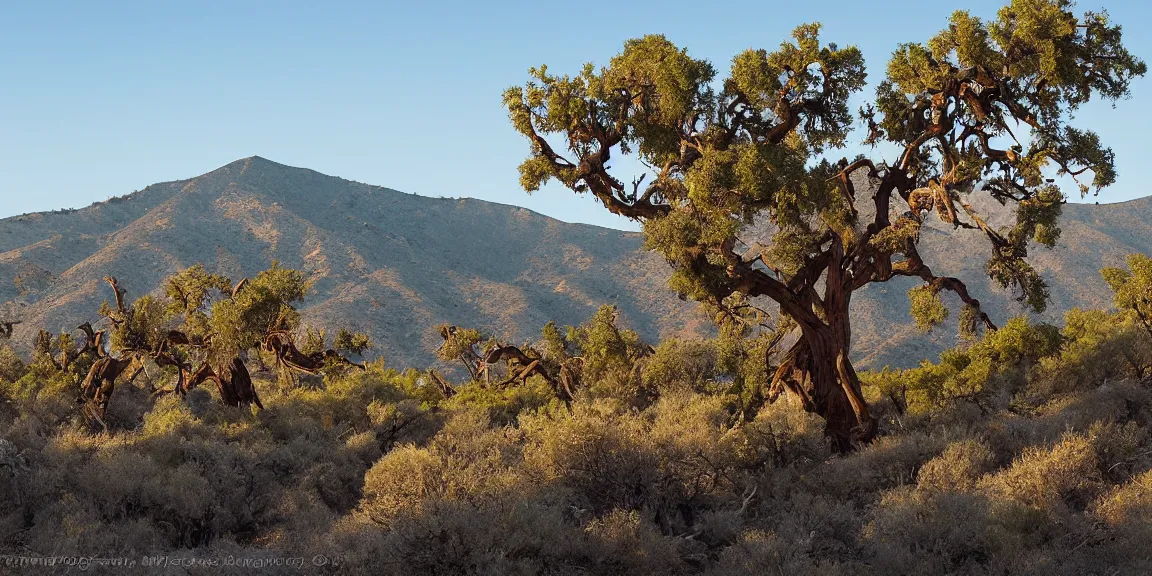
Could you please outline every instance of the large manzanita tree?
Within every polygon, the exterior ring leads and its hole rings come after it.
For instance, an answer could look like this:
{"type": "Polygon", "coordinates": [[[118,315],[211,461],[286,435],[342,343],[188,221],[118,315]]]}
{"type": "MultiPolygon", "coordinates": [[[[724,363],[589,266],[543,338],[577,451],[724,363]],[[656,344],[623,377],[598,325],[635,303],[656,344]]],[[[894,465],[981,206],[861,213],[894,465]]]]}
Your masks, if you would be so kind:
{"type": "Polygon", "coordinates": [[[640,221],[648,247],[663,254],[674,268],[671,287],[731,318],[746,314],[757,297],[771,298],[794,327],[794,343],[774,370],[773,386],[784,386],[827,421],[826,432],[840,450],[871,439],[877,430],[850,360],[850,301],[855,290],[902,275],[924,280],[911,294],[914,312],[929,324],[941,318],[941,291],[954,293],[962,303],[961,328],[996,327],[960,279],[936,275],[918,251],[920,229],[931,213],[956,229],[976,230],[990,249],[987,274],[1041,311],[1049,290],[1026,259],[1030,242],[1052,245],[1060,235],[1057,220],[1065,196],[1055,178],[1075,178],[1082,194],[1115,181],[1114,155],[1093,132],[1068,126],[1072,112],[1095,96],[1111,100],[1127,97],[1132,78],[1145,74],[1145,65],[1121,45],[1121,28],[1102,13],[1075,14],[1069,0],[1014,0],[989,21],[956,11],[945,29],[926,42],[899,45],[872,100],[857,116],[867,133],[865,142],[898,149],[894,161],[880,162],[864,157],[831,161],[830,153],[845,145],[855,121],[848,98],[865,87],[865,64],[859,49],[821,43],[818,24],[800,26],[776,51],[748,50],[733,57],[729,76],[718,82],[713,66],[656,34],[626,42],[622,51],[600,70],[589,64],[576,76],[556,76],[543,66],[530,70],[531,81],[503,93],[513,127],[531,141],[531,155],[520,167],[522,186],[531,193],[553,178],[573,191],[593,194],[610,212],[640,221]],[[980,194],[1014,209],[1015,225],[995,228],[975,207],[980,194]],[[609,163],[619,155],[634,155],[650,169],[626,181],[609,163]],[[766,237],[750,238],[755,221],[768,222],[766,237]]]}

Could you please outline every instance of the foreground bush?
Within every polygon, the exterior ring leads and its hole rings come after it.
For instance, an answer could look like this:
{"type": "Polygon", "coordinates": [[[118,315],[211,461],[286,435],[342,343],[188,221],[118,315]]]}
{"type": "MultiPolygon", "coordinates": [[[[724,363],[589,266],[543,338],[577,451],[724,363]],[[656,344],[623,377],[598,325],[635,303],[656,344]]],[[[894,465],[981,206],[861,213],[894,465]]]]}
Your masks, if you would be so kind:
{"type": "MultiPolygon", "coordinates": [[[[1152,534],[1152,390],[1146,381],[1149,335],[1123,313],[1071,312],[1063,330],[1015,321],[1000,331],[914,370],[863,374],[884,424],[881,437],[852,454],[836,455],[823,434],[823,422],[788,394],[748,414],[752,372],[735,386],[716,341],[667,342],[639,361],[609,370],[614,385],[584,387],[567,403],[539,376],[502,385],[467,382],[448,398],[419,372],[387,369],[380,363],[285,391],[274,378],[256,378],[265,410],[223,406],[208,391],[152,396],[139,384],[122,386],[108,407],[109,433],[91,427],[68,395],[74,380],[45,378],[35,367],[8,363],[15,380],[0,380],[0,543],[5,554],[122,556],[177,555],[224,559],[327,558],[325,566],[306,566],[319,574],[829,574],[1139,574],[1152,569],[1145,547],[1152,534]],[[621,374],[650,392],[641,403],[621,374]]],[[[173,573],[251,573],[252,566],[183,567],[173,573]]],[[[272,565],[265,573],[301,573],[298,568],[272,565]]],[[[132,573],[121,568],[96,567],[94,573],[132,573]]]]}

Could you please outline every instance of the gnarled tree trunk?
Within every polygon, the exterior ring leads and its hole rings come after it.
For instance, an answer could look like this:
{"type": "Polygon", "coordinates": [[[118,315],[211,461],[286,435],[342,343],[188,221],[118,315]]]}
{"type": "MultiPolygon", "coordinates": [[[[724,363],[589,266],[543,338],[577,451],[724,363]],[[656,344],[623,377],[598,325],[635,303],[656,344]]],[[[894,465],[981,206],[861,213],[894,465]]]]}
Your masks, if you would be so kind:
{"type": "Polygon", "coordinates": [[[797,396],[805,410],[817,414],[826,420],[825,432],[836,450],[842,452],[850,451],[855,444],[869,442],[877,433],[877,422],[871,415],[862,393],[859,379],[849,358],[851,333],[849,310],[850,292],[840,287],[832,277],[823,300],[825,319],[815,321],[810,317],[800,323],[800,337],[790,350],[774,375],[769,400],[775,400],[784,388],[797,396]]]}
{"type": "Polygon", "coordinates": [[[107,356],[99,358],[91,367],[81,385],[81,401],[91,408],[91,413],[106,430],[107,427],[103,420],[108,403],[115,388],[116,380],[131,367],[132,371],[127,376],[130,383],[143,369],[143,364],[139,357],[135,355],[122,358],[107,356]]]}
{"type": "Polygon", "coordinates": [[[238,407],[254,404],[261,409],[264,408],[253,385],[251,377],[242,359],[235,357],[227,364],[216,371],[206,362],[186,379],[185,392],[199,385],[207,380],[213,381],[217,386],[222,403],[229,406],[238,407]]]}
{"type": "Polygon", "coordinates": [[[845,343],[829,336],[826,331],[806,331],[788,353],[783,364],[776,370],[769,400],[774,400],[784,388],[798,397],[804,409],[820,416],[826,420],[825,433],[831,440],[835,449],[841,452],[850,451],[855,444],[871,441],[876,434],[877,422],[870,414],[862,393],[859,380],[848,356],[849,348],[845,343]]]}

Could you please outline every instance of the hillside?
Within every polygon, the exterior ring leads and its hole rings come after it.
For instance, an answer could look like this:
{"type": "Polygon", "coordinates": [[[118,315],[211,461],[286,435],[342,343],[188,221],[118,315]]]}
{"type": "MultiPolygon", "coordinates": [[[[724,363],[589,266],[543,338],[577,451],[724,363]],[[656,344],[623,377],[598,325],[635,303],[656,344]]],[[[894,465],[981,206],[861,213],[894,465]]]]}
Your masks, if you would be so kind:
{"type": "MultiPolygon", "coordinates": [[[[514,342],[535,337],[544,322],[579,323],[605,302],[619,305],[625,322],[651,339],[707,331],[707,319],[664,287],[669,271],[659,256],[642,251],[639,234],[560,222],[521,208],[470,199],[432,199],[363,184],[250,157],[192,179],[153,185],[139,192],[78,210],[26,215],[0,220],[0,301],[24,302],[15,340],[26,344],[39,326],[60,331],[97,318],[97,306],[109,293],[101,278],[115,274],[132,297],[156,290],[165,275],[199,262],[236,280],[265,268],[274,260],[307,271],[314,285],[305,307],[305,321],[318,326],[345,325],[372,333],[379,353],[393,365],[427,365],[438,340],[430,328],[444,322],[485,328],[514,342]]],[[[1045,318],[1056,319],[1069,307],[1107,307],[1110,297],[1096,270],[1117,263],[1131,251],[1152,252],[1152,199],[1119,204],[1066,206],[1062,242],[1056,250],[1037,249],[1034,262],[1053,286],[1053,303],[1045,318]]],[[[854,297],[856,357],[865,366],[916,364],[955,343],[955,329],[949,325],[925,338],[911,325],[905,294],[913,280],[872,287],[854,297]]],[[[938,229],[925,231],[925,254],[935,254],[934,270],[971,279],[970,287],[1000,321],[1023,309],[983,277],[984,247],[938,229]]]]}
{"type": "Polygon", "coordinates": [[[700,319],[663,287],[664,264],[642,252],[640,235],[584,225],[566,224],[520,208],[467,199],[431,199],[358,183],[251,157],[192,179],[153,185],[137,193],[74,211],[25,215],[0,221],[0,302],[16,299],[27,302],[15,340],[26,343],[40,326],[60,331],[97,318],[96,309],[110,292],[100,279],[114,274],[132,298],[157,289],[165,275],[199,262],[236,280],[264,269],[274,260],[307,271],[314,288],[306,303],[305,321],[314,325],[345,325],[370,332],[377,344],[375,351],[395,365],[421,365],[430,362],[438,339],[431,328],[441,322],[482,327],[514,340],[535,337],[544,322],[579,323],[606,301],[618,304],[628,324],[643,326],[648,337],[668,336],[700,319]]]}

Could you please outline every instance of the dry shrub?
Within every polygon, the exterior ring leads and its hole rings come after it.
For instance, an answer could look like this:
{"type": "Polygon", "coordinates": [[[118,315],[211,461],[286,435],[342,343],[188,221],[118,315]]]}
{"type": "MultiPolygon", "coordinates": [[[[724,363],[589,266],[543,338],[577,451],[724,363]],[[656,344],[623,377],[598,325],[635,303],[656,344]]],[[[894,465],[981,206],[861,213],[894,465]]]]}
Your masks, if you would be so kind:
{"type": "Polygon", "coordinates": [[[1015,502],[1038,509],[1051,511],[1062,505],[1068,505],[1075,509],[1082,508],[1102,489],[1103,480],[1099,465],[1099,459],[1091,438],[1086,434],[1066,433],[1060,442],[1050,448],[1028,448],[1010,467],[981,481],[979,486],[998,499],[1015,502]]]}
{"type": "MultiPolygon", "coordinates": [[[[302,545],[359,504],[365,473],[382,453],[377,427],[398,438],[427,424],[419,407],[385,408],[387,400],[404,398],[390,382],[370,376],[330,383],[328,394],[300,389],[284,396],[262,389],[266,410],[259,413],[221,406],[207,389],[194,390],[184,398],[173,395],[140,399],[132,386],[120,386],[108,413],[112,434],[92,434],[88,426],[57,425],[52,435],[43,436],[45,411],[34,408],[6,426],[5,434],[21,452],[25,467],[20,474],[7,477],[6,490],[19,496],[19,508],[0,510],[2,520],[20,523],[3,546],[43,553],[68,549],[80,554],[147,553],[216,546],[218,541],[270,551],[302,545]],[[369,406],[394,415],[373,420],[369,406]]],[[[36,386],[26,400],[44,408],[39,396],[47,387],[36,386]]]]}
{"type": "Polygon", "coordinates": [[[330,542],[347,559],[343,566],[331,573],[349,576],[431,574],[514,575],[554,574],[558,575],[689,574],[689,565],[681,558],[699,548],[684,539],[664,537],[656,527],[635,512],[615,511],[581,524],[562,506],[512,493],[477,501],[437,500],[417,511],[408,511],[397,516],[387,531],[368,529],[356,522],[341,522],[330,542]]]}
{"type": "Polygon", "coordinates": [[[360,506],[361,511],[374,522],[388,526],[402,513],[414,514],[437,502],[454,500],[475,501],[493,497],[511,489],[521,479],[515,469],[520,459],[519,449],[508,437],[510,430],[490,427],[487,412],[480,409],[455,413],[425,449],[409,444],[395,448],[370,468],[364,478],[364,498],[360,506]]]}
{"type": "Polygon", "coordinates": [[[980,573],[992,558],[1019,544],[1017,538],[992,518],[987,500],[977,494],[924,491],[904,487],[885,494],[872,514],[872,518],[862,532],[864,551],[876,574],[919,574],[980,573]]]}
{"type": "Polygon", "coordinates": [[[1152,471],[1148,471],[1133,479],[1128,483],[1118,486],[1104,495],[1094,504],[1093,515],[1112,527],[1128,525],[1133,526],[1141,526],[1152,531],[1152,471]]]}
{"type": "Polygon", "coordinates": [[[669,574],[686,573],[686,566],[681,557],[691,554],[691,543],[682,539],[664,537],[657,526],[647,521],[637,512],[617,509],[602,517],[591,521],[585,528],[589,543],[597,549],[601,558],[600,565],[607,574],[669,574]]]}
{"type": "Polygon", "coordinates": [[[781,475],[772,480],[779,486],[764,491],[764,495],[745,523],[747,528],[752,530],[759,529],[770,531],[801,553],[824,563],[848,564],[857,555],[859,534],[863,521],[860,508],[850,501],[812,493],[801,489],[803,477],[781,475]],[[778,484],[788,485],[783,490],[778,484]]]}
{"type": "MultiPolygon", "coordinates": [[[[312,572],[323,574],[884,574],[1138,574],[1152,571],[1146,548],[1152,537],[1152,390],[1141,382],[1112,380],[1136,373],[1141,357],[1117,357],[1124,340],[1103,327],[1081,323],[1064,350],[1028,360],[1028,331],[1005,332],[963,367],[921,369],[924,384],[981,384],[978,396],[924,404],[901,414],[894,402],[885,435],[850,455],[832,455],[819,418],[784,400],[764,407],[747,422],[738,397],[716,380],[710,342],[663,344],[640,373],[635,363],[608,368],[567,407],[537,381],[496,389],[471,388],[446,401],[411,372],[400,373],[377,366],[326,379],[323,386],[280,393],[271,382],[257,381],[266,411],[223,407],[209,388],[153,399],[139,386],[121,386],[108,411],[111,434],[97,433],[77,416],[73,382],[26,376],[0,385],[7,400],[0,418],[0,549],[37,553],[231,555],[245,557],[325,554],[343,561],[312,572]],[[1061,383],[1061,370],[1078,382],[1061,383]]],[[[211,573],[244,574],[252,570],[224,568],[211,573]]],[[[300,571],[265,569],[270,575],[300,571]]]]}
{"type": "Polygon", "coordinates": [[[823,435],[824,421],[814,414],[806,412],[797,405],[784,401],[779,401],[762,408],[754,420],[736,431],[746,438],[738,447],[741,451],[742,458],[747,462],[767,461],[778,467],[796,463],[807,463],[823,461],[830,455],[829,444],[823,435]]]}
{"type": "Polygon", "coordinates": [[[413,399],[405,399],[394,403],[374,400],[368,404],[366,411],[379,448],[385,452],[397,444],[406,443],[422,444],[432,437],[444,423],[440,414],[432,414],[413,399]]]}
{"type": "Polygon", "coordinates": [[[920,468],[927,462],[942,452],[947,444],[943,437],[919,432],[912,432],[904,435],[882,437],[855,453],[829,460],[824,466],[821,473],[811,478],[812,490],[837,498],[851,499],[863,505],[877,500],[879,492],[887,489],[914,484],[920,468]]]}
{"type": "Polygon", "coordinates": [[[822,558],[809,554],[807,550],[781,538],[776,533],[757,530],[751,530],[742,534],[736,543],[722,551],[715,562],[703,573],[709,576],[759,576],[765,574],[783,574],[799,576],[835,576],[855,574],[859,571],[829,558],[822,558]]]}
{"type": "Polygon", "coordinates": [[[970,439],[951,443],[943,453],[924,464],[917,476],[917,485],[923,489],[947,492],[970,492],[975,488],[980,477],[994,468],[995,463],[993,454],[986,444],[978,440],[970,439]]]}
{"type": "Polygon", "coordinates": [[[715,497],[729,494],[734,485],[740,483],[736,448],[739,438],[725,430],[729,416],[720,397],[673,396],[662,399],[647,411],[624,410],[615,403],[606,401],[580,402],[573,404],[571,412],[556,412],[546,415],[522,418],[522,426],[526,436],[525,459],[529,473],[536,482],[552,486],[562,491],[574,506],[600,515],[615,510],[642,511],[667,533],[688,531],[694,524],[693,509],[715,497]]]}
{"type": "Polygon", "coordinates": [[[1152,471],[1148,471],[1134,478],[1129,482],[1116,487],[1101,497],[1092,507],[1091,516],[1108,528],[1108,534],[1098,538],[1106,544],[1109,556],[1127,564],[1126,573],[1139,574],[1152,572],[1152,558],[1148,553],[1148,543],[1152,541],[1152,471]]]}

